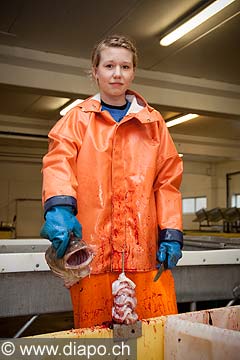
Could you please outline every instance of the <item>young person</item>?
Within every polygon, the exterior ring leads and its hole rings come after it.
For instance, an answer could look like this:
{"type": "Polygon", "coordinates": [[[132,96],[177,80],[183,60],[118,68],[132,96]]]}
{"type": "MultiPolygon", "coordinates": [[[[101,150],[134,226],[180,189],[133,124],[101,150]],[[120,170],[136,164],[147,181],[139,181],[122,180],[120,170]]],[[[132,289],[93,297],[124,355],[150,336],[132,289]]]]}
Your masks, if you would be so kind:
{"type": "Polygon", "coordinates": [[[70,289],[73,303],[75,327],[88,327],[112,320],[112,284],[122,270],[122,256],[124,252],[124,269],[126,274],[136,285],[137,306],[136,311],[140,319],[176,313],[177,309],[174,282],[171,270],[182,256],[181,250],[183,241],[182,230],[181,195],[179,191],[182,173],[182,163],[161,114],[150,106],[143,97],[130,89],[135,73],[137,62],[137,51],[133,43],[129,38],[119,35],[111,35],[99,42],[92,51],[92,75],[99,89],[99,93],[87,99],[67,113],[63,118],[58,121],[49,134],[49,150],[43,160],[43,200],[45,211],[45,223],[42,228],[41,235],[50,240],[57,251],[58,257],[62,257],[66,250],[71,232],[93,246],[96,255],[91,265],[91,276],[83,279],[70,289]],[[153,281],[157,271],[157,264],[167,260],[167,268],[157,282],[153,281]]]}

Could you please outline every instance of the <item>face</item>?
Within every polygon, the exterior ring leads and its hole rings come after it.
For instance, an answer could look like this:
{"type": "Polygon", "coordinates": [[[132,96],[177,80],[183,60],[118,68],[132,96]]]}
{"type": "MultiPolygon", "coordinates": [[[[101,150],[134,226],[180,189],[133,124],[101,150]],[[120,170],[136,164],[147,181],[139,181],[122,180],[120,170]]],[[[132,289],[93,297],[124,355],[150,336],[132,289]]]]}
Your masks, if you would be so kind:
{"type": "Polygon", "coordinates": [[[99,65],[93,69],[93,74],[98,84],[101,97],[103,101],[109,104],[114,105],[124,105],[126,101],[125,96],[126,91],[129,87],[134,78],[133,56],[131,51],[127,49],[119,47],[105,47],[101,52],[99,65]]]}

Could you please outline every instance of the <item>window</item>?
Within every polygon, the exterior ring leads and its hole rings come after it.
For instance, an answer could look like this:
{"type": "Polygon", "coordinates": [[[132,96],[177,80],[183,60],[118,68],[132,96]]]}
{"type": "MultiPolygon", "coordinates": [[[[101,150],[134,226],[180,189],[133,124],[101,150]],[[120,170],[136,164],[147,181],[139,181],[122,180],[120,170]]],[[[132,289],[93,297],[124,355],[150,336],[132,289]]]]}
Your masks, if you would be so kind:
{"type": "Polygon", "coordinates": [[[207,198],[205,197],[199,197],[195,198],[195,211],[197,211],[203,208],[205,208],[206,210],[207,206],[207,198]]]}
{"type": "Polygon", "coordinates": [[[183,213],[192,213],[196,212],[193,210],[195,209],[194,198],[185,198],[187,199],[183,199],[183,213]]]}
{"type": "Polygon", "coordinates": [[[203,208],[207,208],[207,198],[205,197],[193,197],[189,198],[183,198],[182,200],[183,210],[183,214],[189,214],[194,213],[199,210],[203,208]]]}
{"type": "Polygon", "coordinates": [[[240,194],[233,194],[232,196],[232,200],[231,205],[232,207],[236,207],[240,208],[240,194]]]}

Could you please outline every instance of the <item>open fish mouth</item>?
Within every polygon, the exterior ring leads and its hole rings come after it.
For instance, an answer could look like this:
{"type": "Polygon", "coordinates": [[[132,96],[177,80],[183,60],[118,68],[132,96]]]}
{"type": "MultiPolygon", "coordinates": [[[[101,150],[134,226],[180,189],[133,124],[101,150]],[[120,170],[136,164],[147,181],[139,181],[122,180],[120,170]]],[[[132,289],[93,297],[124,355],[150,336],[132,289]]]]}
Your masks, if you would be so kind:
{"type": "Polygon", "coordinates": [[[84,268],[90,264],[93,258],[93,252],[88,250],[90,249],[86,246],[80,249],[77,249],[71,253],[67,254],[65,257],[65,265],[66,269],[80,269],[84,268]]]}
{"type": "Polygon", "coordinates": [[[51,244],[48,248],[45,254],[45,258],[47,263],[49,267],[55,275],[59,277],[64,281],[64,285],[69,288],[79,281],[81,279],[89,275],[90,273],[90,264],[93,259],[94,255],[92,248],[85,243],[82,239],[77,238],[71,233],[69,244],[66,251],[65,255],[61,258],[57,258],[56,251],[51,244]]]}

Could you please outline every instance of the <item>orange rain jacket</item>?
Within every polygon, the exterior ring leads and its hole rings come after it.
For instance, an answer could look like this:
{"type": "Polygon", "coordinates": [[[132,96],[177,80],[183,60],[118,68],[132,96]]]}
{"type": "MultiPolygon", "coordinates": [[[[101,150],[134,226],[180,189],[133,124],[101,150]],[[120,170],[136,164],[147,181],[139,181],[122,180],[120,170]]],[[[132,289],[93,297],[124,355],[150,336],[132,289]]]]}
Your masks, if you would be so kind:
{"type": "Polygon", "coordinates": [[[141,96],[134,92],[128,90],[127,97],[131,104],[128,114],[118,124],[107,111],[101,111],[100,98],[99,94],[84,101],[79,105],[68,112],[63,118],[58,121],[49,134],[49,150],[43,160],[43,201],[46,210],[55,205],[59,205],[59,199],[72,199],[77,209],[77,217],[82,225],[83,233],[83,238],[89,245],[93,245],[96,255],[92,263],[92,274],[122,270],[122,251],[125,255],[125,271],[148,271],[156,268],[156,256],[158,240],[158,225],[161,231],[161,240],[177,240],[182,241],[182,223],[180,186],[182,173],[182,161],[177,152],[164,121],[160,113],[147,104],[141,96]]]}

